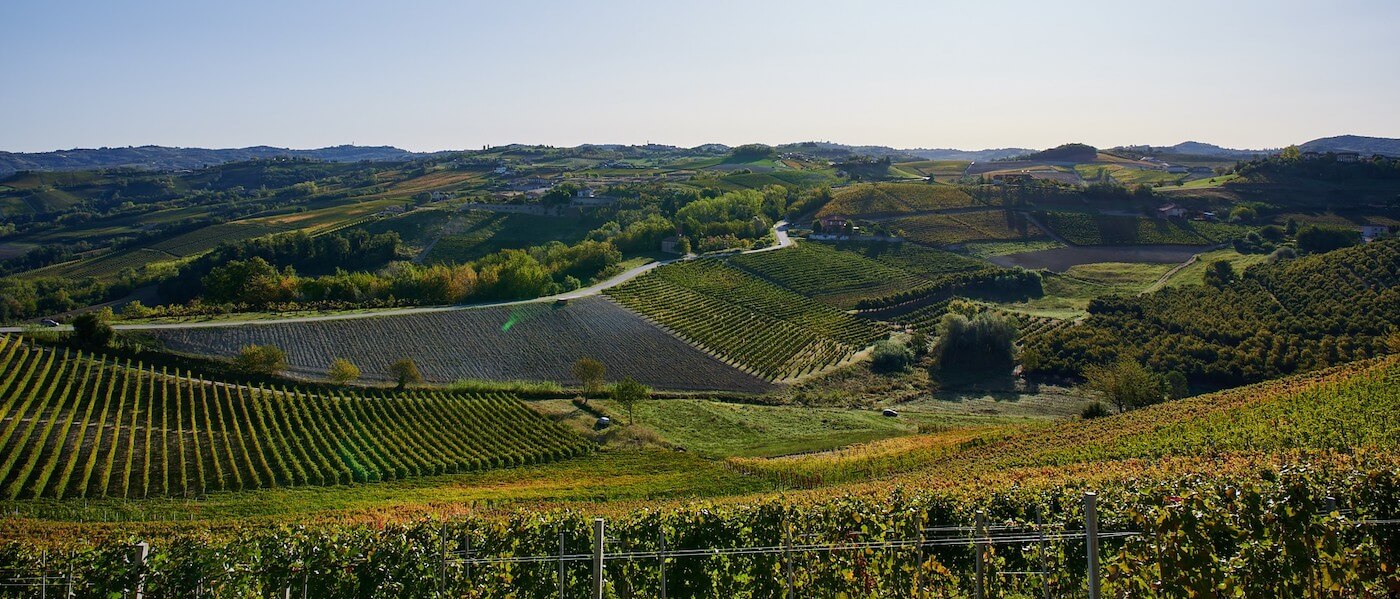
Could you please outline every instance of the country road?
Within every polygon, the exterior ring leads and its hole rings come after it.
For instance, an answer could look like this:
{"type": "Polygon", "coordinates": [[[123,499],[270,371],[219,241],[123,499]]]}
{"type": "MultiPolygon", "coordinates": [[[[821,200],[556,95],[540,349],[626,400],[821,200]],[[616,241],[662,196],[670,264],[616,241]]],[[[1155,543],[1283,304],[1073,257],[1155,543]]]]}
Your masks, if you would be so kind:
{"type": "MultiPolygon", "coordinates": [[[[172,323],[126,324],[112,324],[115,330],[149,330],[206,328],[269,324],[300,323],[433,313],[578,299],[599,294],[605,290],[625,283],[655,268],[679,261],[694,259],[694,255],[652,262],[634,267],[598,283],[575,290],[553,295],[529,299],[487,303],[386,309],[295,317],[172,323]]],[[[742,253],[759,253],[789,247],[793,243],[787,234],[788,221],[778,221],[773,228],[777,243],[773,246],[714,256],[721,257],[742,253]]],[[[8,326],[0,328],[0,333],[16,333],[25,331],[28,327],[8,326]]],[[[71,325],[61,325],[53,330],[71,330],[71,325]]]]}

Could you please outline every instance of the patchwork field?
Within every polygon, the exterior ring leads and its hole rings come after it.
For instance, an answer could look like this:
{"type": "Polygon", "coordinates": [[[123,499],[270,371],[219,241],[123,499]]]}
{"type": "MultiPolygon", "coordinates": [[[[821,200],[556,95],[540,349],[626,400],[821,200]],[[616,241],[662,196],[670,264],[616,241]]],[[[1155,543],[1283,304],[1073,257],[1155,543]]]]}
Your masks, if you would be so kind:
{"type": "Polygon", "coordinates": [[[531,411],[513,397],[419,392],[395,395],[255,388],[211,382],[174,372],[29,345],[13,337],[0,337],[0,401],[0,457],[0,499],[197,496],[208,492],[387,480],[553,461],[589,451],[586,441],[531,411]]]}
{"type": "Polygon", "coordinates": [[[231,222],[206,227],[170,238],[152,245],[149,248],[176,256],[183,257],[193,256],[213,249],[222,243],[239,241],[282,232],[287,229],[262,224],[238,222],[231,222]]]}
{"type": "Polygon", "coordinates": [[[453,215],[441,236],[423,258],[424,263],[465,263],[505,248],[522,248],[557,240],[570,245],[582,240],[591,228],[589,224],[578,219],[472,210],[453,215]]]}
{"type": "Polygon", "coordinates": [[[604,362],[609,380],[630,376],[646,384],[665,389],[761,392],[769,388],[765,382],[729,366],[678,339],[606,299],[595,297],[570,301],[566,306],[537,303],[414,314],[300,323],[281,323],[219,327],[154,330],[150,333],[178,352],[230,357],[247,344],[272,344],[287,352],[290,373],[301,377],[320,378],[333,358],[346,358],[360,367],[369,381],[389,381],[387,366],[397,359],[412,358],[427,381],[444,383],[464,379],[509,380],[546,380],[577,383],[570,371],[575,361],[586,356],[604,362]]]}

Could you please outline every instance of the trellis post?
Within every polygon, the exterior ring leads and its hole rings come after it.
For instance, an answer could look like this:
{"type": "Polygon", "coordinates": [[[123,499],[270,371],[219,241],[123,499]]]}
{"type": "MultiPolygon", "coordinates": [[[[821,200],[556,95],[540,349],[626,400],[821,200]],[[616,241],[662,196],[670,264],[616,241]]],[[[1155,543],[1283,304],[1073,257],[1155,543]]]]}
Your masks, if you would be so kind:
{"type": "Polygon", "coordinates": [[[592,595],[593,599],[603,599],[604,593],[604,555],[605,533],[605,519],[596,517],[593,522],[593,584],[592,595]]]}
{"type": "Polygon", "coordinates": [[[1087,549],[1088,573],[1088,585],[1089,599],[1099,599],[1099,589],[1100,577],[1098,554],[1098,537],[1096,507],[1096,492],[1084,492],[1085,529],[1087,549]]]}
{"type": "Polygon", "coordinates": [[[135,545],[138,563],[140,567],[140,574],[134,594],[135,599],[144,599],[144,584],[146,576],[145,568],[149,554],[150,547],[149,543],[142,541],[135,545]]]}
{"type": "Polygon", "coordinates": [[[1047,549],[1046,544],[1043,513],[1041,507],[1035,505],[1037,531],[1039,535],[1039,558],[1044,599],[1050,599],[1049,574],[1047,559],[1047,549]]]}
{"type": "Polygon", "coordinates": [[[785,517],[784,522],[784,554],[786,581],[786,585],[787,589],[786,594],[787,599],[792,599],[795,595],[795,579],[793,563],[793,546],[791,524],[785,517]]]}
{"type": "Polygon", "coordinates": [[[974,541],[976,553],[975,566],[975,582],[974,595],[975,599],[982,599],[984,595],[985,581],[985,568],[984,564],[985,558],[983,538],[985,527],[985,510],[978,510],[975,515],[975,522],[974,541]]]}
{"type": "Polygon", "coordinates": [[[557,585],[560,599],[565,599],[565,585],[565,533],[561,524],[558,541],[557,585]]]}
{"type": "Polygon", "coordinates": [[[660,579],[660,599],[667,599],[667,572],[666,559],[667,549],[666,538],[664,528],[658,527],[658,533],[660,550],[659,555],[660,579]]]}

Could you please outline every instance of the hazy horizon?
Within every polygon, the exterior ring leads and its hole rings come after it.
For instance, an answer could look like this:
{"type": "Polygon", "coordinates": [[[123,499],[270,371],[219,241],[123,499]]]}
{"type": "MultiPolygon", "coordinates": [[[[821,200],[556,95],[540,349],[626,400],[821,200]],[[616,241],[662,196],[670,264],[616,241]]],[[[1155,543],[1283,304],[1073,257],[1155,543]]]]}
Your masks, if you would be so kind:
{"type": "Polygon", "coordinates": [[[0,69],[11,83],[0,97],[0,149],[23,152],[151,145],[213,148],[390,145],[414,151],[460,150],[517,143],[560,146],[658,143],[683,146],[824,140],[901,148],[1044,148],[1075,141],[1102,147],[1131,144],[1170,145],[1190,140],[1243,149],[1274,148],[1340,134],[1400,138],[1400,39],[1391,32],[1400,4],[1375,1],[1149,5],[1003,3],[994,8],[956,3],[885,3],[876,8],[840,3],[787,2],[674,5],[637,2],[579,5],[563,3],[298,3],[250,2],[233,5],[18,1],[0,5],[0,18],[15,26],[0,42],[0,69]]]}

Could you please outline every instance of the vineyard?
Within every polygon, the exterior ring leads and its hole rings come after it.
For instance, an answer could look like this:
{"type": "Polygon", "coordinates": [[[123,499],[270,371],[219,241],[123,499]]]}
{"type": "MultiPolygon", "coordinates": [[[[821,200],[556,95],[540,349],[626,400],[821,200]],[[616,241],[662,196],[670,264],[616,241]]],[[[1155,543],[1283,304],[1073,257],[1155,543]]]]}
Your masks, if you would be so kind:
{"type": "Polygon", "coordinates": [[[106,280],[114,279],[127,271],[139,271],[146,266],[160,262],[175,260],[170,254],[151,249],[142,248],[129,250],[117,250],[103,255],[29,271],[20,275],[27,278],[56,277],[71,279],[81,279],[91,277],[106,280]]]}
{"type": "Polygon", "coordinates": [[[1080,597],[1098,585],[1104,597],[1387,597],[1400,581],[1395,554],[1400,486],[1400,461],[1395,458],[1398,360],[1392,358],[1163,405],[1120,416],[1020,432],[993,428],[896,439],[813,456],[732,460],[733,467],[778,480],[799,480],[822,488],[769,498],[720,503],[702,502],[595,511],[531,507],[505,512],[475,512],[451,519],[393,523],[242,527],[221,535],[174,531],[155,541],[144,563],[127,544],[78,542],[44,549],[14,544],[0,547],[0,567],[11,576],[52,576],[51,590],[68,584],[83,597],[142,589],[152,597],[185,596],[192,589],[215,596],[589,596],[598,567],[605,597],[776,597],[785,596],[918,597],[1080,597]],[[1094,491],[1094,533],[1089,533],[1087,491],[1094,491]],[[1094,538],[1099,568],[1086,564],[1089,538],[1094,538]],[[607,519],[601,531],[589,520],[597,514],[607,519]]]}
{"type": "Polygon", "coordinates": [[[815,372],[840,362],[885,334],[882,328],[713,260],[698,260],[664,266],[606,292],[613,299],[697,345],[758,376],[770,380],[782,380],[815,372]]]}
{"type": "Polygon", "coordinates": [[[902,232],[903,236],[909,240],[928,245],[951,245],[977,241],[998,241],[1043,238],[1043,232],[1025,218],[1024,214],[1019,212],[996,210],[913,216],[889,221],[888,225],[902,232]]]}
{"type": "Polygon", "coordinates": [[[428,382],[449,383],[460,379],[557,381],[578,384],[570,369],[579,358],[590,357],[605,363],[610,380],[630,376],[650,386],[667,389],[719,390],[760,393],[770,388],[766,382],[727,365],[602,297],[573,300],[563,306],[535,303],[390,316],[312,322],[156,330],[149,332],[177,352],[230,357],[246,344],[275,345],[287,353],[290,374],[319,379],[334,358],[345,358],[361,368],[367,380],[388,381],[388,365],[399,358],[412,358],[428,382]]]}
{"type": "Polygon", "coordinates": [[[832,200],[818,212],[818,217],[831,215],[853,217],[887,216],[917,212],[969,207],[979,205],[974,198],[955,186],[927,184],[897,183],[866,183],[853,185],[835,191],[832,200]]]}
{"type": "Polygon", "coordinates": [[[852,252],[843,251],[824,244],[808,242],[778,251],[744,254],[733,257],[730,263],[762,278],[803,295],[843,308],[850,308],[861,298],[884,296],[925,282],[921,277],[852,252]]]}
{"type": "Polygon", "coordinates": [[[287,231],[286,229],[260,224],[232,222],[206,227],[170,238],[150,246],[151,249],[182,257],[194,256],[215,248],[222,243],[239,241],[287,231]]]}
{"type": "Polygon", "coordinates": [[[1247,233],[1247,228],[1233,225],[1200,221],[1181,221],[1128,216],[1116,216],[1069,212],[1047,212],[1037,214],[1043,223],[1070,243],[1083,245],[1202,245],[1222,242],[1247,233]]]}
{"type": "Polygon", "coordinates": [[[530,410],[513,397],[497,395],[474,396],[426,391],[399,395],[343,392],[325,393],[285,387],[246,387],[203,380],[190,373],[171,372],[71,351],[43,348],[10,336],[0,337],[0,401],[4,411],[0,424],[0,499],[195,496],[221,491],[389,480],[560,460],[589,450],[587,442],[530,410]]]}

